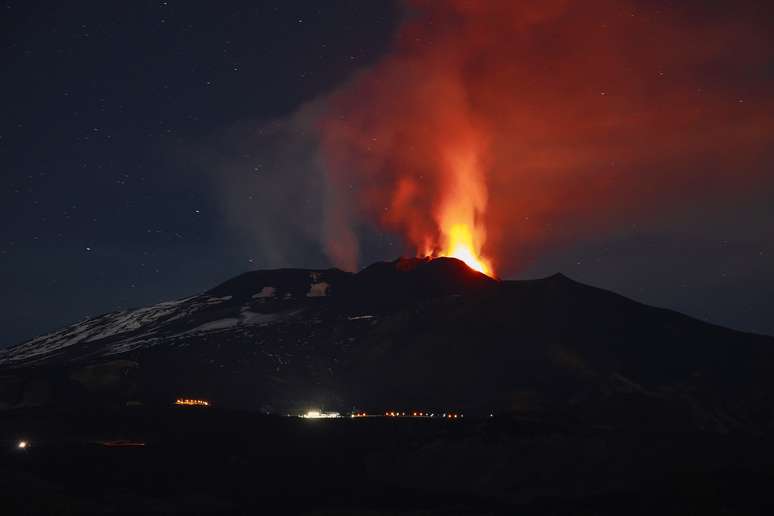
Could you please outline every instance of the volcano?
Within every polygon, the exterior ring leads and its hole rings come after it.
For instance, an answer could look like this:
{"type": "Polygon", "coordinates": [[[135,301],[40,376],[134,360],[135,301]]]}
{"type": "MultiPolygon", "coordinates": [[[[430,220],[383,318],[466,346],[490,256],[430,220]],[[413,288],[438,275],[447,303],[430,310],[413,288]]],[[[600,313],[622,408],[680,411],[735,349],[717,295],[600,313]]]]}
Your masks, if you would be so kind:
{"type": "Polygon", "coordinates": [[[133,403],[169,405],[180,397],[208,399],[218,406],[282,414],[317,407],[345,412],[353,410],[380,412],[390,409],[456,410],[475,415],[506,412],[529,418],[560,418],[597,425],[728,430],[735,428],[768,429],[774,420],[771,401],[774,382],[767,368],[774,358],[774,338],[729,330],[668,310],[648,306],[604,290],[581,284],[563,275],[525,281],[495,280],[452,258],[405,258],[374,264],[354,274],[337,270],[278,269],[247,272],[196,296],[137,309],[105,314],[0,351],[0,405],[4,408],[133,403]]]}

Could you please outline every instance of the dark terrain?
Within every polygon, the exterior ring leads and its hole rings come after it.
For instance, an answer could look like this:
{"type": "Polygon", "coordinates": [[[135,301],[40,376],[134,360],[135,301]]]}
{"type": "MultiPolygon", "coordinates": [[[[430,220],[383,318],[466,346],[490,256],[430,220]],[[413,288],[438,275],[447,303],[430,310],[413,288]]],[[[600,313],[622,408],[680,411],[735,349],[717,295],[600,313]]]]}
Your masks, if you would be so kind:
{"type": "Polygon", "coordinates": [[[248,272],[195,297],[131,311],[106,314],[0,352],[0,438],[4,439],[0,491],[13,512],[81,514],[91,512],[163,513],[167,512],[385,514],[766,514],[773,475],[774,338],[732,331],[576,282],[560,274],[534,281],[498,281],[476,273],[455,259],[403,259],[371,266],[357,274],[294,269],[248,272]],[[284,416],[312,408],[379,413],[389,410],[464,411],[461,420],[362,419],[304,420],[284,416]],[[212,408],[170,406],[178,396],[211,400],[212,408]],[[144,446],[104,446],[115,439],[142,442],[144,446]],[[33,444],[26,452],[14,448],[22,437],[33,444]]]}
{"type": "Polygon", "coordinates": [[[164,513],[265,514],[636,514],[770,514],[773,450],[768,437],[707,432],[644,432],[585,427],[567,423],[530,421],[507,417],[462,421],[373,419],[308,420],[191,408],[156,410],[138,408],[84,413],[26,411],[5,416],[2,432],[4,447],[0,464],[0,488],[4,494],[5,513],[66,514],[107,513],[151,514],[164,513]],[[145,446],[110,447],[99,443],[117,438],[143,442],[145,446]],[[30,448],[25,451],[14,450],[12,437],[29,436],[30,448]]]}

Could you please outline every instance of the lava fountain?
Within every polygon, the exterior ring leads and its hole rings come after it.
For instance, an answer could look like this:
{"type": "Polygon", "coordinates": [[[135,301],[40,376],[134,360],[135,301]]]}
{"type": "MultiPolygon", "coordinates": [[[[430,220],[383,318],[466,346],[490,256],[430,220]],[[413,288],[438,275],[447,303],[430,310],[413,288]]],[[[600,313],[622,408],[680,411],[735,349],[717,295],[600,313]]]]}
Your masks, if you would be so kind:
{"type": "Polygon", "coordinates": [[[492,277],[494,273],[490,262],[476,252],[474,243],[473,234],[469,226],[462,224],[452,225],[448,232],[448,239],[449,243],[447,249],[439,256],[446,256],[456,258],[462,261],[471,268],[492,277]]]}
{"type": "Polygon", "coordinates": [[[455,257],[481,273],[494,277],[494,268],[485,248],[488,197],[486,177],[491,163],[493,135],[489,118],[479,116],[477,98],[472,94],[468,63],[470,59],[465,45],[457,52],[448,52],[459,45],[457,32],[444,30],[433,35],[434,45],[419,44],[415,34],[428,29],[437,9],[423,4],[398,32],[392,52],[328,96],[318,124],[321,140],[321,157],[325,166],[327,191],[324,216],[324,240],[327,253],[335,265],[350,270],[357,268],[357,230],[366,221],[403,237],[404,242],[420,257],[455,257]]]}
{"type": "Polygon", "coordinates": [[[483,218],[487,202],[487,190],[478,155],[472,142],[468,142],[466,149],[447,153],[443,163],[448,171],[441,198],[435,217],[440,235],[440,248],[424,250],[426,256],[445,256],[459,259],[473,269],[489,276],[493,276],[494,272],[491,262],[483,256],[481,251],[486,238],[486,233],[483,218]]]}

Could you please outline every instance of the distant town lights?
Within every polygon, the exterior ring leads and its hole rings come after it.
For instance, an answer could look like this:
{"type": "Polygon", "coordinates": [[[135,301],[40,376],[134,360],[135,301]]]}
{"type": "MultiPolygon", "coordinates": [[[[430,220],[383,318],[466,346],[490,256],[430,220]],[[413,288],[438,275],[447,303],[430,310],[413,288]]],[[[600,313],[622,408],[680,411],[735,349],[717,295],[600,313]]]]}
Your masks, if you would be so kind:
{"type": "Polygon", "coordinates": [[[437,414],[429,412],[413,410],[404,412],[391,410],[375,413],[361,412],[363,411],[351,412],[343,415],[338,412],[327,412],[315,409],[309,410],[303,414],[297,415],[287,414],[291,416],[309,419],[340,418],[344,417],[352,419],[357,418],[409,418],[428,419],[438,417],[449,419],[455,419],[464,418],[464,414],[451,412],[437,414]]]}
{"type": "MultiPolygon", "coordinates": [[[[392,411],[385,411],[382,415],[374,415],[368,417],[388,417],[411,418],[432,418],[437,417],[435,413],[420,411],[412,411],[408,412],[392,411]]],[[[438,417],[450,419],[464,418],[464,415],[460,413],[450,413],[439,414],[438,417]]],[[[366,413],[354,413],[351,417],[364,417],[369,415],[366,413]]]]}
{"type": "Polygon", "coordinates": [[[29,446],[29,442],[25,440],[19,440],[17,444],[17,449],[22,450],[26,450],[29,446]]]}

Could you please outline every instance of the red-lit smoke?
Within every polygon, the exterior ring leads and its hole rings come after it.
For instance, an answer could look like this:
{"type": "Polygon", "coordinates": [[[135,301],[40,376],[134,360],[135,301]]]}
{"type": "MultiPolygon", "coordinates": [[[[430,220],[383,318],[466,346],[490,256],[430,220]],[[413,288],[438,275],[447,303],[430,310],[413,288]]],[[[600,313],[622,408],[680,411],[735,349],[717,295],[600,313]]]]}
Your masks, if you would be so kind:
{"type": "Polygon", "coordinates": [[[408,1],[405,18],[388,55],[329,95],[319,126],[328,183],[325,227],[327,252],[337,265],[351,269],[357,266],[357,227],[365,221],[402,234],[418,255],[454,255],[461,244],[475,258],[514,270],[543,247],[591,232],[608,231],[639,217],[667,217],[686,202],[734,194],[767,177],[764,162],[771,162],[772,129],[771,74],[772,51],[762,12],[752,4],[728,3],[730,15],[719,6],[708,9],[700,2],[686,2],[679,10],[664,2],[537,0],[408,1]]]}

